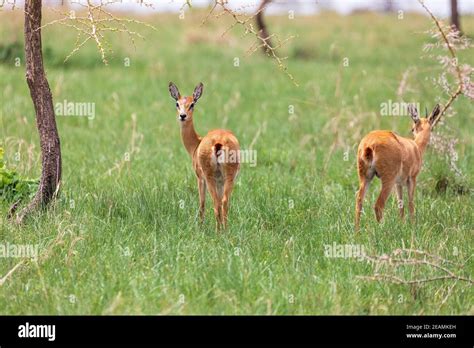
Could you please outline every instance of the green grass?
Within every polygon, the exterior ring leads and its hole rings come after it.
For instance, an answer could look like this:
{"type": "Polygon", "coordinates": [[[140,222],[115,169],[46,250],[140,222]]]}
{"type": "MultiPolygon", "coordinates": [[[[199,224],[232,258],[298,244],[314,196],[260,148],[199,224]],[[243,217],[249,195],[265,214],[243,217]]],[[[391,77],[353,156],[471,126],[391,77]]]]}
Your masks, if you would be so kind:
{"type": "MultiPolygon", "coordinates": [[[[356,146],[364,134],[374,129],[391,129],[409,137],[410,121],[404,117],[380,117],[380,103],[397,99],[396,92],[404,71],[414,66],[405,98],[432,107],[440,93],[428,79],[439,72],[437,63],[427,58],[421,60],[423,42],[430,41],[424,33],[432,24],[423,16],[407,14],[404,20],[373,14],[344,17],[333,15],[295,19],[269,18],[271,30],[281,35],[294,34],[298,36],[281,52],[289,55],[289,70],[301,86],[297,87],[269,60],[257,53],[248,57],[244,53],[253,41],[236,30],[224,39],[219,39],[226,26],[220,19],[199,28],[202,12],[180,21],[174,16],[155,16],[148,18],[159,30],[139,29],[147,39],[136,43],[136,50],[123,35],[111,39],[114,54],[108,67],[103,66],[94,46],[88,46],[64,66],[60,62],[74,46],[75,33],[57,26],[44,30],[44,44],[48,49],[47,72],[55,102],[70,101],[96,103],[96,119],[57,117],[63,156],[63,182],[61,199],[47,212],[35,216],[21,228],[4,220],[10,203],[0,201],[0,239],[3,243],[40,244],[41,260],[24,264],[0,287],[0,314],[435,314],[473,314],[473,288],[464,282],[441,281],[415,286],[360,281],[356,276],[373,275],[373,265],[352,259],[327,258],[324,254],[324,244],[362,244],[369,255],[380,255],[405,246],[423,250],[466,265],[458,273],[466,277],[472,276],[473,219],[472,180],[473,157],[472,118],[474,105],[465,98],[455,102],[456,116],[449,119],[443,131],[457,138],[458,166],[466,177],[455,179],[443,157],[429,148],[416,190],[416,222],[412,224],[399,221],[394,196],[388,201],[384,224],[376,224],[372,209],[380,186],[378,180],[371,188],[366,201],[360,236],[353,233],[354,198],[358,183],[355,162],[356,146]],[[259,156],[256,168],[243,164],[231,201],[230,226],[224,234],[217,234],[209,196],[204,226],[197,224],[198,192],[191,162],[181,142],[175,111],[167,86],[171,79],[188,95],[200,80],[206,87],[194,115],[197,131],[203,136],[209,129],[224,127],[233,130],[245,150],[253,142],[259,156]],[[133,113],[137,118],[137,131],[144,136],[138,150],[122,170],[106,174],[130,149],[133,113]],[[451,182],[445,195],[435,191],[437,179],[447,176],[451,182]],[[450,189],[454,180],[469,191],[461,195],[450,189]],[[303,60],[293,56],[303,49],[310,54],[303,60]],[[125,56],[131,59],[131,67],[122,66],[125,56]],[[343,58],[349,58],[349,67],[342,68],[343,58]],[[240,57],[240,67],[234,67],[234,57],[240,57]],[[290,104],[295,107],[295,115],[288,114],[290,104]]],[[[24,78],[24,65],[1,64],[0,138],[6,151],[7,164],[29,177],[40,176],[39,148],[33,108],[24,78]],[[20,161],[13,160],[16,152],[21,154],[20,161]]],[[[2,13],[1,37],[8,42],[21,38],[21,18],[2,20],[11,14],[2,13]]],[[[0,277],[6,274],[20,260],[7,257],[0,262],[0,277]]],[[[405,272],[407,278],[433,275],[425,268],[405,272]]],[[[467,34],[474,35],[474,22],[466,16],[462,23],[467,34]]],[[[474,66],[474,55],[463,53],[463,60],[474,66]]]]}

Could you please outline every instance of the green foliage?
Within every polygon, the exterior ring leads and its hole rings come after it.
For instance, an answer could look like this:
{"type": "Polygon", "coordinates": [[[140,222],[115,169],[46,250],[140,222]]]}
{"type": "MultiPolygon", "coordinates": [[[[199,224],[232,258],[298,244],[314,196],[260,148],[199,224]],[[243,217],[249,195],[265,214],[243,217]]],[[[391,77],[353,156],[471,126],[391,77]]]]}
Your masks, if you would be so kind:
{"type": "Polygon", "coordinates": [[[16,171],[12,169],[8,169],[4,160],[4,150],[0,146],[0,197],[4,200],[10,202],[16,202],[22,200],[26,198],[32,198],[37,190],[39,184],[39,180],[29,179],[22,178],[16,171]]]}

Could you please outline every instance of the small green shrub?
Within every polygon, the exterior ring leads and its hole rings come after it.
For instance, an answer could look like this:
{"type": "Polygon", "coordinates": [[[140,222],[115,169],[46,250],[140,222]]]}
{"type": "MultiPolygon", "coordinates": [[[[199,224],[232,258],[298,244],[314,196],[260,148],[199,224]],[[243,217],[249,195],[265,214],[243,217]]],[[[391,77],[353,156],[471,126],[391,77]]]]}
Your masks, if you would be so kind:
{"type": "Polygon", "coordinates": [[[32,198],[37,190],[38,189],[39,181],[38,179],[30,179],[22,178],[16,171],[11,169],[7,169],[5,164],[4,157],[4,152],[3,148],[0,148],[0,197],[7,201],[14,201],[14,202],[28,198],[32,198]]]}

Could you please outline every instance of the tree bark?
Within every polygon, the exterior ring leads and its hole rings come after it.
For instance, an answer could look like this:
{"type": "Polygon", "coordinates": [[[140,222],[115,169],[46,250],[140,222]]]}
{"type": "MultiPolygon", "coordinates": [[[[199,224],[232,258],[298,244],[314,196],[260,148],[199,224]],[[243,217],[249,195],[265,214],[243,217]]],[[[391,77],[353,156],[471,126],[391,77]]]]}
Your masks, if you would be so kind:
{"type": "MultiPolygon", "coordinates": [[[[270,0],[262,0],[256,14],[256,22],[260,37],[268,46],[273,47],[270,40],[270,35],[268,32],[266,24],[264,20],[263,11],[264,13],[265,7],[272,1],[270,0]]],[[[262,46],[263,51],[266,53],[268,52],[268,47],[266,46],[262,46]]]]}
{"type": "Polygon", "coordinates": [[[42,170],[39,188],[34,198],[17,216],[17,222],[21,223],[27,215],[36,210],[47,206],[58,195],[61,178],[61,158],[60,141],[55,118],[52,96],[44,69],[42,51],[41,23],[42,17],[42,0],[26,0],[25,5],[25,21],[24,25],[25,47],[26,69],[26,79],[34,106],[35,111],[37,128],[39,133],[42,163],[42,170]]]}
{"type": "Polygon", "coordinates": [[[451,0],[451,25],[455,26],[460,33],[461,31],[460,23],[459,19],[458,4],[457,0],[451,0]]]}

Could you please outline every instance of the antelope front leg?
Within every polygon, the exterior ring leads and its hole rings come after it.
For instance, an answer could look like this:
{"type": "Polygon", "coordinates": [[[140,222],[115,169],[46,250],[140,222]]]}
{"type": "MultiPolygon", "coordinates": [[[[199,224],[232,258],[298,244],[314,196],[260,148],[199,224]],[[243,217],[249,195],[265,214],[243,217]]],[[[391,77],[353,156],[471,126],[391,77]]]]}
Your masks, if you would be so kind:
{"type": "Polygon", "coordinates": [[[198,177],[197,181],[198,181],[199,196],[200,204],[199,216],[200,218],[200,223],[204,223],[205,209],[206,187],[206,183],[204,179],[198,177]]]}
{"type": "Polygon", "coordinates": [[[409,208],[410,218],[413,223],[414,220],[414,215],[415,211],[414,202],[414,195],[416,184],[416,177],[411,177],[413,178],[409,178],[407,184],[408,188],[408,192],[409,208]]]}

